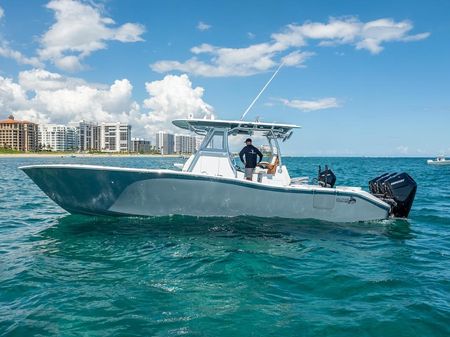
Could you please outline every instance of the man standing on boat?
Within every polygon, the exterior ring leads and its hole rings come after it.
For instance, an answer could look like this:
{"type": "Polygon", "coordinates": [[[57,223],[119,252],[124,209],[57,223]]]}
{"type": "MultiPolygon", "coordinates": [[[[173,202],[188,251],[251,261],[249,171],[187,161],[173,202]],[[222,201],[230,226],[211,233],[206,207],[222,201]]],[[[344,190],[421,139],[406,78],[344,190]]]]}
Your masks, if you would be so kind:
{"type": "Polygon", "coordinates": [[[263,155],[256,147],[252,145],[252,140],[248,137],[245,142],[246,146],[240,151],[239,156],[241,160],[245,165],[245,179],[250,180],[251,182],[252,179],[254,170],[257,164],[258,163],[262,161],[263,155]],[[257,163],[257,156],[259,156],[259,160],[257,163]]]}

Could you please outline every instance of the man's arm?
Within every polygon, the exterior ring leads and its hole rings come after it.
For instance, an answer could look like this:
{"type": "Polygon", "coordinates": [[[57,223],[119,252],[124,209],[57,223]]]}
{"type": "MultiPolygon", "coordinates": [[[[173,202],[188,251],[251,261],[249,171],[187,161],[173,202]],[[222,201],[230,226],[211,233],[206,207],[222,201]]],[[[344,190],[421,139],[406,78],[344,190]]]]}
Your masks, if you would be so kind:
{"type": "Polygon", "coordinates": [[[243,155],[244,157],[244,152],[245,148],[244,148],[240,151],[239,155],[240,159],[243,164],[245,164],[244,158],[243,155]]]}
{"type": "Polygon", "coordinates": [[[259,159],[258,163],[262,161],[263,157],[263,155],[260,150],[255,147],[256,152],[259,157],[259,159]]]}

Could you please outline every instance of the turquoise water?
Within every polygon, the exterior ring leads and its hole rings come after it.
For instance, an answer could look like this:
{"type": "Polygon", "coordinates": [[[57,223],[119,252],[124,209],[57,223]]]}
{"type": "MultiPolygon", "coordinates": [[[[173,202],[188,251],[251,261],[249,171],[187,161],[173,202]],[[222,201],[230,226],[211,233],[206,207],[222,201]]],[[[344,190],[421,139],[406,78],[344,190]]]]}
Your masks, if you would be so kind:
{"type": "Polygon", "coordinates": [[[0,336],[9,336],[342,336],[450,336],[450,167],[430,167],[421,159],[317,158],[286,158],[292,176],[315,175],[317,165],[327,163],[333,167],[339,183],[366,186],[368,180],[385,171],[407,170],[418,182],[419,189],[409,220],[387,220],[376,223],[344,224],[279,219],[237,218],[202,219],[187,217],[139,218],[99,218],[68,215],[45,196],[17,167],[21,165],[43,163],[83,163],[138,167],[171,167],[178,159],[118,158],[3,159],[0,164],[0,336]]]}

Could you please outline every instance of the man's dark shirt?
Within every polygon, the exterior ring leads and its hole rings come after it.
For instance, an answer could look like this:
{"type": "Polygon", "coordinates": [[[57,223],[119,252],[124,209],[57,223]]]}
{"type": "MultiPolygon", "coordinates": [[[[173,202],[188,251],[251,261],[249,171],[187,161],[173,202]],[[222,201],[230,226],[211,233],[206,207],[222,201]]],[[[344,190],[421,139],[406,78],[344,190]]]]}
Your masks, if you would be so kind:
{"type": "Polygon", "coordinates": [[[255,168],[257,164],[257,156],[259,156],[259,160],[258,163],[262,161],[263,155],[257,148],[252,145],[247,145],[240,151],[239,156],[241,160],[245,165],[245,168],[255,168]],[[244,161],[244,157],[245,155],[245,159],[244,161]]]}

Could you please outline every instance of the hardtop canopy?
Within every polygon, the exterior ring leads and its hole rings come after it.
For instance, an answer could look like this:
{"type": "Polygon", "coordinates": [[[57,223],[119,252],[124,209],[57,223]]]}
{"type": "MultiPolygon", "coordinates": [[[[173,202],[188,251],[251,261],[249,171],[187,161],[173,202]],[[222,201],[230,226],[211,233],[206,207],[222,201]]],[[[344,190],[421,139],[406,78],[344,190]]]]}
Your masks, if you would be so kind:
{"type": "Polygon", "coordinates": [[[172,122],[177,127],[195,132],[199,134],[205,134],[210,130],[216,128],[228,129],[230,134],[252,134],[255,132],[260,132],[266,135],[272,135],[278,138],[284,138],[290,135],[295,128],[300,128],[300,126],[289,124],[268,123],[262,122],[239,121],[227,120],[196,119],[195,119],[179,119],[172,122]]]}

